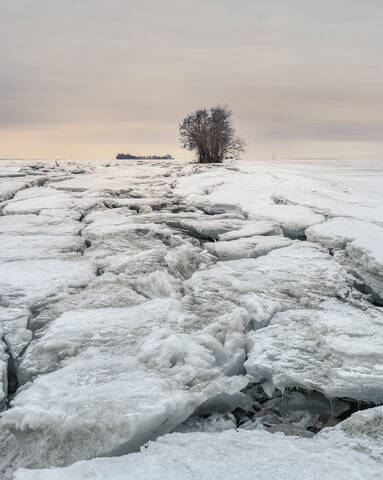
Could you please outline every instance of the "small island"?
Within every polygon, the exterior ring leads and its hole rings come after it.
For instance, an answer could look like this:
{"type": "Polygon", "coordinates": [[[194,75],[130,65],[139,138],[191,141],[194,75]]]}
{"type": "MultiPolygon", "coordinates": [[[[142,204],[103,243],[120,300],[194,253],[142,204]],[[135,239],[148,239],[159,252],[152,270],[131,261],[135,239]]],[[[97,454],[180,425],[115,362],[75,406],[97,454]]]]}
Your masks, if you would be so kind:
{"type": "Polygon", "coordinates": [[[153,155],[143,156],[133,155],[129,154],[119,153],[116,157],[117,160],[123,159],[136,160],[171,160],[175,158],[173,156],[169,154],[161,156],[157,155],[153,155]]]}

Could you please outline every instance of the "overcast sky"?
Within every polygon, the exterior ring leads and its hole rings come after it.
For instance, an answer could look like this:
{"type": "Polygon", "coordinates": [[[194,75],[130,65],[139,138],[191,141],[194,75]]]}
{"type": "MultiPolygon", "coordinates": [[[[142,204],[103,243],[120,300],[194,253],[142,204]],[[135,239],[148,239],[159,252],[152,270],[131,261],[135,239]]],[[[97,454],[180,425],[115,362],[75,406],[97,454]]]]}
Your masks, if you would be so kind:
{"type": "Polygon", "coordinates": [[[57,158],[112,158],[120,151],[140,154],[171,153],[181,156],[178,139],[178,125],[187,113],[199,107],[223,104],[231,107],[238,132],[248,143],[248,158],[311,156],[383,158],[383,0],[37,0],[0,0],[0,157],[57,158]]]}

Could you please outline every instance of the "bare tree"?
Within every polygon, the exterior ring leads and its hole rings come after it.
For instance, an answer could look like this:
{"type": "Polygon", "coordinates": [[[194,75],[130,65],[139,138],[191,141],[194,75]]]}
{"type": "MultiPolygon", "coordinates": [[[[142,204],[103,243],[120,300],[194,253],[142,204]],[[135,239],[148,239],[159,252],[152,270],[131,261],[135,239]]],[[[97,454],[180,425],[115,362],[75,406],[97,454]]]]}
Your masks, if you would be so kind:
{"type": "Polygon", "coordinates": [[[196,151],[198,157],[199,163],[222,163],[225,158],[229,157],[238,158],[241,152],[244,152],[245,143],[236,134],[235,130],[232,125],[232,113],[228,108],[218,106],[210,109],[200,109],[187,116],[179,127],[180,133],[180,140],[183,147],[191,151],[196,151]]]}

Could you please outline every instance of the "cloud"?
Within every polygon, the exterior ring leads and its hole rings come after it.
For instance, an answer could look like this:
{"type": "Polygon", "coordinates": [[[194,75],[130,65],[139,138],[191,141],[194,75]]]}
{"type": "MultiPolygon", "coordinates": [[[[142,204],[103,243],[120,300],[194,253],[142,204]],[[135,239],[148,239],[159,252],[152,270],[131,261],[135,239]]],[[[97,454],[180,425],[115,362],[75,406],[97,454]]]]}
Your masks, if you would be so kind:
{"type": "MultiPolygon", "coordinates": [[[[357,140],[366,151],[378,152],[381,127],[383,66],[381,60],[383,5],[380,0],[321,0],[276,0],[269,2],[258,0],[196,0],[192,2],[184,0],[139,0],[127,2],[123,0],[13,0],[0,5],[0,44],[7,47],[0,50],[0,129],[8,134],[32,128],[35,132],[56,129],[57,150],[62,148],[62,130],[66,129],[65,142],[73,143],[73,155],[83,139],[90,156],[94,154],[89,137],[92,132],[108,146],[115,142],[123,143],[125,130],[128,141],[134,136],[152,152],[160,142],[161,148],[174,149],[177,145],[177,126],[186,112],[200,106],[222,103],[230,105],[252,152],[273,150],[274,144],[283,146],[287,154],[300,141],[308,148],[323,145],[346,149],[357,140]],[[169,142],[165,147],[159,137],[169,142]]],[[[0,156],[10,156],[20,145],[7,143],[7,152],[2,142],[0,156]]]]}

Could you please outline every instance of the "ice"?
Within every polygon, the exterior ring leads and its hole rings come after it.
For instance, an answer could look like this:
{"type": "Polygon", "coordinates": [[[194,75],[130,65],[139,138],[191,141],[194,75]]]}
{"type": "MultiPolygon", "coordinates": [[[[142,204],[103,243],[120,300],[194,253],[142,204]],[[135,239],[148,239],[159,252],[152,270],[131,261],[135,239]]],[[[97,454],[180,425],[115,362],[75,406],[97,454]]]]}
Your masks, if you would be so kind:
{"type": "Polygon", "coordinates": [[[12,306],[33,306],[46,302],[49,297],[51,302],[55,296],[62,295],[65,290],[69,289],[85,287],[95,276],[95,269],[89,262],[77,260],[78,261],[50,259],[44,259],[42,260],[14,261],[14,262],[0,264],[0,287],[2,295],[7,302],[12,306]]]}
{"type": "Polygon", "coordinates": [[[31,183],[31,179],[9,178],[4,179],[0,179],[0,202],[2,202],[11,199],[18,191],[23,189],[27,187],[31,183]]]}
{"type": "Polygon", "coordinates": [[[334,218],[323,224],[314,226],[309,228],[306,233],[309,240],[320,243],[329,248],[345,248],[346,254],[346,263],[355,270],[368,286],[378,301],[383,302],[383,228],[378,225],[350,218],[334,218]]]}
{"type": "Polygon", "coordinates": [[[283,391],[288,388],[300,387],[306,390],[322,392],[328,398],[347,397],[358,401],[383,402],[383,341],[382,337],[383,319],[379,311],[372,308],[366,311],[333,300],[320,304],[320,310],[304,309],[289,310],[275,314],[269,326],[249,334],[249,356],[245,364],[248,373],[255,382],[264,382],[269,389],[277,388],[283,391]]]}
{"type": "Polygon", "coordinates": [[[198,313],[205,323],[209,318],[216,318],[239,307],[245,309],[255,327],[264,326],[276,311],[289,308],[294,305],[300,307],[308,306],[315,307],[328,297],[342,297],[347,296],[349,289],[346,271],[338,264],[321,248],[311,244],[301,242],[297,244],[274,250],[264,256],[253,258],[221,262],[206,270],[198,271],[184,284],[189,290],[183,300],[191,310],[198,313]]]}
{"type": "Polygon", "coordinates": [[[235,240],[242,238],[264,235],[282,235],[282,229],[277,223],[269,221],[263,220],[255,221],[247,222],[244,227],[240,228],[236,230],[218,235],[218,239],[222,241],[226,241],[235,240]]]}
{"type": "Polygon", "coordinates": [[[285,235],[291,238],[299,238],[304,237],[307,228],[313,225],[322,223],[325,219],[324,216],[313,212],[309,209],[303,206],[297,206],[285,205],[274,205],[267,207],[263,207],[260,209],[253,209],[252,214],[253,217],[261,219],[269,219],[280,224],[285,235]]]}
{"type": "Polygon", "coordinates": [[[281,433],[273,434],[260,430],[251,431],[228,429],[221,432],[204,432],[174,433],[163,437],[143,448],[140,452],[118,458],[95,460],[77,463],[65,469],[35,470],[20,470],[16,473],[15,480],[81,480],[88,477],[94,480],[124,480],[128,478],[134,480],[187,480],[219,478],[223,480],[256,478],[260,480],[295,480],[302,477],[309,480],[380,480],[383,466],[363,451],[352,450],[347,443],[338,443],[336,435],[329,434],[325,437],[303,438],[289,437],[281,433]]]}
{"type": "Polygon", "coordinates": [[[221,393],[236,393],[248,383],[244,376],[227,376],[223,374],[227,361],[224,355],[219,356],[220,342],[206,333],[184,334],[182,327],[182,312],[180,304],[175,300],[164,299],[151,301],[131,308],[86,310],[66,313],[51,324],[44,334],[30,345],[20,370],[24,377],[36,377],[32,384],[21,390],[12,402],[12,408],[3,414],[0,425],[16,439],[17,451],[3,450],[5,459],[14,456],[13,465],[40,467],[54,465],[66,465],[80,459],[109,455],[118,455],[134,451],[145,441],[167,432],[186,419],[199,405],[221,393]]]}
{"type": "Polygon", "coordinates": [[[54,259],[61,258],[67,258],[79,256],[85,247],[85,242],[83,238],[79,236],[73,236],[63,235],[59,236],[49,235],[16,235],[10,236],[6,235],[0,236],[0,263],[12,261],[31,260],[42,258],[50,258],[54,259]]]}
{"type": "Polygon", "coordinates": [[[268,172],[258,172],[254,175],[250,175],[241,171],[235,173],[226,171],[221,172],[220,181],[210,172],[202,174],[196,178],[192,176],[183,178],[179,183],[176,189],[177,193],[186,198],[195,205],[209,212],[222,212],[234,210],[244,212],[253,220],[270,220],[280,225],[286,236],[293,238],[303,237],[305,229],[312,225],[320,223],[326,219],[323,215],[316,213],[306,206],[298,205],[275,204],[275,188],[281,189],[281,182],[268,172]],[[229,197],[232,203],[226,203],[229,197]]]}
{"type": "Polygon", "coordinates": [[[245,162],[216,166],[187,164],[183,162],[47,162],[17,167],[13,160],[4,170],[0,224],[0,371],[2,390],[0,430],[0,475],[9,480],[16,467],[49,468],[45,471],[19,470],[17,479],[70,478],[161,478],[290,478],[353,479],[381,478],[381,409],[372,407],[342,422],[353,410],[383,402],[382,312],[379,306],[382,302],[382,176],[334,166],[284,165],[245,162]],[[323,431],[311,438],[322,426],[311,428],[320,415],[331,418],[323,431]],[[68,465],[83,459],[93,459],[59,471],[50,467],[68,465]],[[135,454],[148,440],[158,440],[135,454]],[[118,459],[95,457],[127,455],[118,459]]]}
{"type": "Polygon", "coordinates": [[[379,468],[382,469],[383,457],[383,450],[382,446],[383,442],[383,407],[377,407],[357,412],[349,418],[339,424],[335,429],[327,430],[323,430],[320,434],[320,436],[333,442],[337,447],[345,444],[349,445],[352,451],[364,452],[375,460],[379,461],[379,468]]]}
{"type": "Polygon", "coordinates": [[[63,223],[62,218],[58,218],[54,215],[46,215],[42,214],[38,215],[32,214],[26,215],[10,215],[0,216],[0,234],[15,235],[36,235],[40,234],[49,235],[77,235],[81,229],[81,222],[67,220],[63,223]]]}
{"type": "Polygon", "coordinates": [[[12,200],[8,201],[3,210],[4,215],[14,215],[19,214],[23,215],[32,214],[38,214],[51,209],[56,211],[63,210],[64,212],[68,210],[83,211],[94,207],[97,203],[101,201],[99,197],[83,196],[58,191],[56,188],[48,187],[34,187],[17,193],[12,200]]]}
{"type": "Polygon", "coordinates": [[[221,259],[219,260],[232,260],[251,257],[254,258],[264,255],[275,249],[282,248],[291,245],[292,241],[287,238],[278,236],[252,236],[229,241],[221,241],[213,243],[209,243],[205,244],[208,251],[221,259]]]}
{"type": "Polygon", "coordinates": [[[37,187],[34,189],[30,189],[20,192],[4,207],[3,212],[5,215],[24,214],[38,214],[41,210],[51,208],[70,208],[73,204],[69,195],[63,193],[59,194],[55,189],[48,187],[37,187]]]}
{"type": "Polygon", "coordinates": [[[205,239],[210,240],[216,240],[221,234],[235,230],[243,225],[243,221],[239,217],[231,219],[227,218],[201,219],[189,219],[181,221],[181,227],[192,235],[205,239]]]}
{"type": "Polygon", "coordinates": [[[366,236],[357,238],[346,246],[346,250],[347,260],[348,260],[367,286],[367,290],[370,290],[373,297],[380,305],[383,305],[383,235],[374,237],[367,235],[366,236]]]}
{"type": "Polygon", "coordinates": [[[16,360],[23,351],[24,349],[29,343],[32,337],[32,333],[28,328],[28,322],[31,316],[29,311],[24,308],[7,308],[3,306],[0,306],[0,334],[8,348],[8,353],[16,360]]]}
{"type": "Polygon", "coordinates": [[[98,215],[92,215],[89,224],[83,229],[83,236],[91,239],[95,239],[104,237],[117,236],[124,237],[134,233],[139,234],[143,236],[147,234],[154,234],[164,238],[165,236],[169,238],[171,234],[170,230],[153,223],[134,223],[128,218],[131,213],[116,211],[106,212],[108,213],[103,212],[98,215]]]}
{"type": "Polygon", "coordinates": [[[307,240],[313,242],[317,242],[328,248],[345,248],[348,243],[361,236],[370,235],[383,236],[383,229],[379,226],[351,218],[338,217],[329,219],[327,222],[308,228],[306,232],[307,240]]]}
{"type": "Polygon", "coordinates": [[[4,410],[6,406],[6,401],[8,388],[7,377],[7,368],[8,356],[6,352],[6,346],[4,342],[0,340],[0,412],[4,410]]]}

